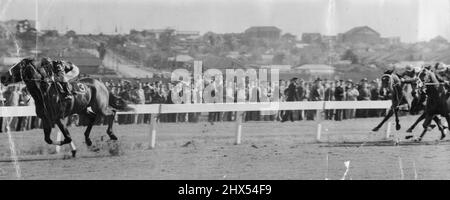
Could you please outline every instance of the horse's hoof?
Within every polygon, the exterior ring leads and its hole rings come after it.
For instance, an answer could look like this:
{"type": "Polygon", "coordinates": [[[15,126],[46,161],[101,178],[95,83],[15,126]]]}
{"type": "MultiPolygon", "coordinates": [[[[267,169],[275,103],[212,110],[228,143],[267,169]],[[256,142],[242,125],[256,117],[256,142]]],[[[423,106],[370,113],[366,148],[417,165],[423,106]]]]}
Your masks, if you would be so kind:
{"type": "Polygon", "coordinates": [[[408,133],[412,133],[412,129],[410,128],[405,131],[408,133]]]}
{"type": "Polygon", "coordinates": [[[443,140],[446,136],[445,135],[441,135],[440,140],[443,140]]]}
{"type": "Polygon", "coordinates": [[[434,124],[430,125],[429,125],[431,129],[433,129],[437,126],[434,124]]]}
{"type": "Polygon", "coordinates": [[[76,150],[72,150],[71,153],[72,153],[72,157],[75,158],[76,157],[76,153],[77,151],[76,150]]]}
{"type": "Polygon", "coordinates": [[[377,132],[379,129],[379,127],[376,127],[372,129],[373,132],[377,132]]]}
{"type": "Polygon", "coordinates": [[[112,134],[111,136],[110,134],[110,139],[113,140],[118,140],[118,138],[116,136],[112,134]]]}
{"type": "Polygon", "coordinates": [[[89,139],[88,139],[85,141],[87,146],[90,147],[92,145],[92,141],[89,139]]]}
{"type": "Polygon", "coordinates": [[[401,127],[399,123],[398,125],[397,123],[396,128],[397,131],[401,129],[401,127]]]}

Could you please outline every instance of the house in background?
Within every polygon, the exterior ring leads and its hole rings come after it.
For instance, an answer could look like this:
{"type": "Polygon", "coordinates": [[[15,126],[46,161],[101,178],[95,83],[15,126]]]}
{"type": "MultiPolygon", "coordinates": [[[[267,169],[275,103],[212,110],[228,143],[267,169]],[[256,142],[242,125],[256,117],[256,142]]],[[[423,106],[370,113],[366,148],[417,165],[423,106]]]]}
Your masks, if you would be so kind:
{"type": "Polygon", "coordinates": [[[320,43],[322,42],[322,35],[319,33],[303,33],[302,36],[302,42],[307,44],[320,43]]]}
{"type": "Polygon", "coordinates": [[[382,40],[379,33],[373,29],[367,26],[359,26],[361,27],[357,27],[353,28],[339,36],[343,43],[352,43],[354,44],[359,43],[374,44],[382,42],[382,40]]]}
{"type": "Polygon", "coordinates": [[[278,28],[274,26],[254,26],[256,27],[251,27],[245,30],[245,34],[247,37],[254,38],[267,39],[272,40],[276,40],[280,38],[281,34],[281,29],[278,28]]]}

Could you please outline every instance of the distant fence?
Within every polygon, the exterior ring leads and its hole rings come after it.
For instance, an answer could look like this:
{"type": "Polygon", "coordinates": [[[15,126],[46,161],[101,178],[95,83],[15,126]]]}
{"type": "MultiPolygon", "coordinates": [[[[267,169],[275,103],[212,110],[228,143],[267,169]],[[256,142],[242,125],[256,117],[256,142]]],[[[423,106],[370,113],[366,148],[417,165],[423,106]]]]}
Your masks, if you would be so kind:
{"type": "MultiPolygon", "coordinates": [[[[268,111],[291,110],[316,110],[320,111],[330,109],[387,109],[391,107],[392,103],[388,100],[384,101],[312,101],[308,102],[304,101],[300,102],[282,102],[260,103],[221,103],[213,104],[209,103],[205,104],[154,104],[132,105],[129,106],[135,108],[135,111],[127,112],[118,112],[117,115],[128,114],[152,114],[151,119],[150,144],[150,148],[154,148],[156,144],[157,118],[157,114],[180,113],[220,112],[237,112],[236,119],[236,137],[235,144],[241,144],[242,126],[242,119],[244,111],[268,111]]],[[[36,116],[35,110],[35,106],[7,106],[3,107],[0,107],[0,117],[36,116]]],[[[320,141],[321,129],[321,120],[318,121],[317,136],[316,140],[320,141]]],[[[390,130],[389,126],[391,123],[387,123],[387,136],[390,130]]]]}

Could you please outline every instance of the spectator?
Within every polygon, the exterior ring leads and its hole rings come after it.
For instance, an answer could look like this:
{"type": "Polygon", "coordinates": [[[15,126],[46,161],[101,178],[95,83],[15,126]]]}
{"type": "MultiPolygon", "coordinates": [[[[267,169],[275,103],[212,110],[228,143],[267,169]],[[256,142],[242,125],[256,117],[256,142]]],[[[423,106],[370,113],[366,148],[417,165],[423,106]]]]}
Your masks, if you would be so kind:
{"type": "MultiPolygon", "coordinates": [[[[362,101],[366,101],[370,100],[370,91],[368,87],[368,82],[367,78],[365,78],[361,80],[360,84],[359,95],[358,100],[362,101]]],[[[368,110],[366,109],[358,109],[356,115],[358,116],[356,117],[361,117],[365,118],[368,117],[368,110]]]]}
{"type": "MultiPolygon", "coordinates": [[[[348,82],[347,91],[346,100],[349,101],[356,101],[358,100],[359,92],[356,87],[350,79],[348,82]]],[[[345,115],[347,119],[351,119],[355,118],[356,109],[348,109],[345,111],[347,111],[346,115],[345,115]]]]}
{"type": "MultiPolygon", "coordinates": [[[[332,82],[331,85],[329,83],[325,83],[325,87],[324,89],[325,91],[324,96],[324,100],[327,101],[333,101],[334,99],[335,86],[332,82]]],[[[327,120],[331,120],[333,116],[333,111],[332,109],[329,109],[325,110],[325,119],[327,120]]]]}
{"type": "MultiPolygon", "coordinates": [[[[286,100],[287,102],[296,101],[296,82],[297,78],[293,78],[290,83],[288,87],[284,92],[286,96],[286,100]]],[[[286,122],[284,121],[291,120],[293,123],[294,121],[293,114],[292,110],[287,110],[285,111],[284,112],[284,116],[283,114],[281,122],[286,122]]]]}
{"type": "MultiPolygon", "coordinates": [[[[337,101],[343,101],[345,97],[345,93],[343,84],[343,80],[338,80],[340,81],[336,82],[336,85],[334,93],[334,100],[337,101]]],[[[343,110],[341,109],[337,109],[335,115],[335,120],[337,121],[341,121],[343,116],[342,117],[343,110]]]]}
{"type": "MultiPolygon", "coordinates": [[[[379,100],[381,100],[380,96],[380,92],[378,82],[374,80],[371,82],[370,93],[370,100],[374,101],[379,100]]],[[[369,117],[379,117],[382,115],[380,115],[382,110],[376,109],[373,109],[369,110],[369,117]]]]}
{"type": "MultiPolygon", "coordinates": [[[[297,97],[297,101],[304,101],[306,98],[306,94],[305,83],[303,79],[299,79],[299,81],[297,85],[296,92],[297,97]]],[[[297,112],[298,120],[303,120],[303,110],[298,110],[297,112]]]]}
{"type": "MultiPolygon", "coordinates": [[[[17,106],[19,105],[19,101],[20,95],[18,91],[18,87],[16,86],[9,86],[7,90],[4,95],[6,99],[6,101],[5,105],[8,106],[17,106]]],[[[11,131],[12,126],[13,127],[16,127],[17,119],[16,117],[6,117],[5,116],[4,121],[5,119],[3,127],[6,132],[11,131]]]]}

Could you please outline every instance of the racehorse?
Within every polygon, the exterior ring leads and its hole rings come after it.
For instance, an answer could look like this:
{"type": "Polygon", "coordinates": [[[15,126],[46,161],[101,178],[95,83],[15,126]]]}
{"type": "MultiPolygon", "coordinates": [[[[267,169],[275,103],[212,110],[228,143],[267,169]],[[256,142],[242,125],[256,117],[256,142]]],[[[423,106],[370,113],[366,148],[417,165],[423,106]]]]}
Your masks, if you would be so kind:
{"type": "Polygon", "coordinates": [[[381,122],[376,127],[371,130],[374,131],[378,131],[389,118],[393,115],[395,115],[396,129],[396,130],[400,130],[401,126],[399,122],[398,114],[399,108],[402,105],[412,102],[412,97],[413,96],[409,95],[411,97],[408,98],[405,91],[404,92],[403,86],[399,77],[393,72],[391,73],[384,73],[381,78],[381,89],[386,88],[389,94],[390,94],[390,98],[392,102],[392,104],[387,114],[381,122]]]}
{"type": "Polygon", "coordinates": [[[118,140],[112,129],[115,114],[116,110],[127,111],[132,110],[125,101],[109,93],[105,85],[101,82],[95,79],[89,78],[84,78],[77,81],[79,87],[85,91],[76,93],[70,102],[63,100],[59,90],[58,91],[55,81],[51,80],[52,71],[43,67],[38,67],[33,58],[25,58],[10,68],[8,72],[3,73],[0,77],[1,83],[6,85],[23,81],[35,102],[37,116],[42,119],[44,135],[44,139],[47,144],[60,145],[71,144],[73,158],[76,154],[76,150],[68,130],[62,120],[71,114],[77,114],[84,118],[88,119],[87,127],[84,133],[86,145],[89,147],[93,144],[89,137],[92,127],[97,119],[103,116],[107,122],[108,126],[106,132],[111,140],[118,140]],[[50,137],[51,131],[55,124],[60,128],[65,140],[58,142],[53,142],[50,137]]]}
{"type": "MultiPolygon", "coordinates": [[[[422,69],[419,73],[419,79],[423,82],[426,92],[427,97],[426,102],[425,113],[424,111],[425,119],[423,126],[424,130],[423,131],[417,140],[420,142],[427,131],[427,127],[430,125],[431,121],[436,115],[440,115],[446,118],[447,124],[450,124],[450,115],[449,117],[450,109],[450,99],[443,87],[440,87],[440,84],[434,73],[430,70],[426,69],[422,69]]],[[[445,133],[442,128],[441,133],[441,140],[445,138],[445,133]]]]}
{"type": "MultiPolygon", "coordinates": [[[[410,114],[414,115],[425,109],[426,105],[425,106],[427,96],[423,86],[419,86],[421,87],[417,88],[418,92],[417,91],[419,97],[414,99],[411,105],[410,114]]],[[[416,126],[417,126],[419,122],[425,119],[426,115],[426,113],[422,113],[419,117],[406,131],[407,133],[411,133],[416,126]]],[[[435,122],[439,130],[442,132],[447,127],[442,126],[441,120],[440,120],[438,116],[434,116],[433,119],[435,122]]],[[[435,127],[435,125],[430,125],[431,129],[435,127]]]]}

